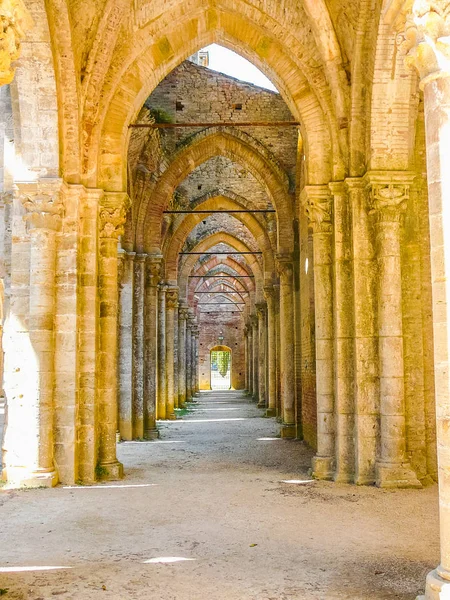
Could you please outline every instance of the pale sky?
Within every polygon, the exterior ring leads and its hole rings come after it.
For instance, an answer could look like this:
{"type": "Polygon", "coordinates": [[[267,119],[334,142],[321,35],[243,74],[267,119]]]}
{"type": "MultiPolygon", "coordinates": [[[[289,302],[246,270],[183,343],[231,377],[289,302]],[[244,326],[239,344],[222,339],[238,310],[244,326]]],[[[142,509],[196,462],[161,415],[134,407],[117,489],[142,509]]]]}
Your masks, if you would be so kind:
{"type": "Polygon", "coordinates": [[[278,91],[267,77],[257,68],[251,63],[236,53],[217,44],[213,44],[201,49],[209,52],[209,68],[226,74],[241,80],[252,83],[259,86],[276,92],[278,91]]]}

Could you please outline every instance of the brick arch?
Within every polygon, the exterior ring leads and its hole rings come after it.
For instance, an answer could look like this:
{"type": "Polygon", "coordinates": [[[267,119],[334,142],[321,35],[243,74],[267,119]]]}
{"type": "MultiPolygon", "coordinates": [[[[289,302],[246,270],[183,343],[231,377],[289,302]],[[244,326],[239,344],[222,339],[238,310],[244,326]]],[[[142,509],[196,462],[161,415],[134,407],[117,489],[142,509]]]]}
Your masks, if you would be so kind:
{"type": "MultiPolygon", "coordinates": [[[[192,231],[207,215],[201,214],[189,214],[184,217],[177,227],[163,252],[165,259],[166,278],[170,280],[176,278],[178,257],[187,238],[192,231]]],[[[275,268],[271,244],[266,232],[263,227],[253,215],[247,213],[231,215],[246,226],[255,239],[258,247],[263,253],[264,271],[270,273],[274,272],[275,268]]],[[[238,210],[243,207],[236,202],[228,198],[221,196],[210,198],[196,207],[200,210],[238,210]]]]}
{"type": "Polygon", "coordinates": [[[306,169],[309,183],[327,183],[332,175],[339,180],[345,173],[345,145],[338,142],[347,135],[338,126],[338,118],[343,118],[344,102],[340,101],[336,110],[335,100],[346,96],[344,76],[329,78],[340,89],[336,94],[331,91],[325,73],[328,68],[342,70],[342,66],[335,56],[330,60],[326,49],[319,53],[316,44],[331,36],[316,36],[316,41],[311,33],[307,17],[296,25],[291,34],[287,23],[282,25],[273,18],[242,1],[239,11],[231,0],[223,0],[212,8],[202,2],[183,11],[181,4],[152,21],[135,34],[131,43],[120,46],[98,92],[100,100],[91,114],[85,114],[86,154],[84,160],[85,175],[89,185],[97,185],[108,190],[122,190],[126,188],[126,158],[129,134],[128,126],[136,117],[145,100],[168,73],[199,48],[215,41],[243,55],[268,74],[283,95],[292,113],[302,124],[302,132],[307,153],[306,169]],[[325,67],[321,69],[321,56],[328,56],[325,67]]]}
{"type": "MultiPolygon", "coordinates": [[[[243,265],[230,256],[226,256],[225,260],[218,261],[217,257],[212,256],[192,271],[192,275],[216,275],[222,273],[226,273],[224,280],[227,276],[232,278],[236,275],[253,275],[253,272],[249,269],[247,265],[243,265]]],[[[255,288],[255,283],[253,278],[245,280],[245,284],[240,278],[234,278],[233,283],[236,286],[241,286],[240,292],[249,292],[250,297],[254,296],[255,288]]],[[[207,291],[206,280],[197,279],[190,279],[188,283],[187,294],[188,298],[196,291],[207,291]]],[[[211,281],[217,281],[214,279],[211,281]]]]}
{"type": "MultiPolygon", "coordinates": [[[[227,244],[232,248],[240,252],[251,251],[246,244],[229,233],[221,232],[210,236],[198,243],[192,250],[196,252],[206,251],[218,244],[223,243],[227,244]]],[[[178,280],[178,284],[180,291],[180,297],[186,297],[188,278],[199,258],[197,255],[189,255],[185,261],[179,267],[178,280]]],[[[256,295],[262,298],[262,294],[264,282],[263,273],[261,267],[256,258],[252,255],[248,255],[245,259],[253,273],[255,277],[255,281],[256,295]]]]}
{"type": "MultiPolygon", "coordinates": [[[[220,295],[232,300],[239,300],[246,303],[250,303],[251,301],[248,293],[243,291],[244,290],[238,291],[235,289],[227,282],[216,280],[213,281],[215,282],[211,285],[211,289],[205,290],[207,292],[216,292],[218,291],[222,294],[215,296],[220,298],[220,295]],[[219,285],[223,286],[226,285],[228,289],[224,290],[220,290],[214,289],[219,285]],[[237,298],[232,296],[234,295],[239,297],[237,298]]],[[[191,294],[193,295],[188,295],[188,302],[192,299],[198,294],[199,294],[199,290],[197,290],[191,294]]],[[[201,299],[202,298],[198,299],[198,304],[201,304],[201,299]]]]}
{"type": "Polygon", "coordinates": [[[267,189],[273,204],[277,211],[278,251],[291,252],[293,247],[293,213],[292,202],[287,186],[287,179],[283,178],[283,172],[274,166],[274,162],[269,160],[267,152],[263,153],[259,151],[259,147],[250,136],[239,132],[239,136],[231,135],[227,129],[218,128],[210,132],[206,131],[194,138],[190,145],[180,150],[166,171],[162,175],[151,196],[145,199],[139,208],[138,218],[136,226],[136,247],[151,252],[160,246],[161,224],[164,210],[172,197],[173,192],[194,169],[214,156],[224,156],[240,164],[254,175],[267,189]]]}

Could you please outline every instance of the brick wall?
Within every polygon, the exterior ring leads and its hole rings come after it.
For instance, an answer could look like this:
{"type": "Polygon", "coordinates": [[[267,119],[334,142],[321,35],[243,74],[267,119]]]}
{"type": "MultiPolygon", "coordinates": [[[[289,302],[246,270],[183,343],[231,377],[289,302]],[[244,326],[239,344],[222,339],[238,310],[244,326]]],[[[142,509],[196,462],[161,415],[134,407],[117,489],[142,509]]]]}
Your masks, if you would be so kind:
{"type": "Polygon", "coordinates": [[[216,309],[212,305],[199,311],[198,318],[200,331],[199,340],[199,367],[200,389],[205,390],[211,389],[210,384],[210,351],[214,346],[221,345],[230,347],[232,353],[231,384],[234,389],[245,389],[245,360],[244,337],[244,322],[243,317],[239,312],[226,309],[216,309]],[[223,336],[223,340],[218,339],[223,336]]]}

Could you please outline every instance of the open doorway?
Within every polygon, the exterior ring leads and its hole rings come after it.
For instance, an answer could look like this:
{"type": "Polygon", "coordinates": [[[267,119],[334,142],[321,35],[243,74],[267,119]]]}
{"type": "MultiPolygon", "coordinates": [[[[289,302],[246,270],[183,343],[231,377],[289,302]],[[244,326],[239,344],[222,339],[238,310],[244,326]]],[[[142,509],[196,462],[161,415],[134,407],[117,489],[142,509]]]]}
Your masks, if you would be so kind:
{"type": "Polygon", "coordinates": [[[231,364],[232,358],[231,353],[231,349],[226,346],[216,346],[210,350],[210,358],[211,390],[227,390],[231,388],[231,364]]]}

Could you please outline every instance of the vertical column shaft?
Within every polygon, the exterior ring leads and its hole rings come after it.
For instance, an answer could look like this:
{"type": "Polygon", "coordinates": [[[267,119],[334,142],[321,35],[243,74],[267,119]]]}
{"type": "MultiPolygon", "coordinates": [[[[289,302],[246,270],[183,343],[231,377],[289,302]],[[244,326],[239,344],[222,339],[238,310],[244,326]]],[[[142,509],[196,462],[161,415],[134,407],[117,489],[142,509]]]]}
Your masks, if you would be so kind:
{"type": "Polygon", "coordinates": [[[256,315],[252,315],[251,319],[252,325],[252,364],[253,384],[252,386],[253,390],[252,397],[254,401],[258,402],[259,390],[259,381],[258,383],[259,369],[258,354],[259,350],[258,346],[259,342],[258,329],[258,321],[256,315]]]}
{"type": "Polygon", "coordinates": [[[157,419],[167,419],[167,414],[166,399],[167,395],[166,382],[167,373],[166,364],[166,292],[167,286],[164,284],[160,284],[158,290],[158,375],[157,398],[157,419]]]}
{"type": "Polygon", "coordinates": [[[133,344],[133,439],[142,439],[144,436],[144,306],[145,284],[145,255],[140,254],[135,256],[134,268],[133,305],[133,336],[132,340],[133,344]]]}
{"type": "Polygon", "coordinates": [[[335,441],[333,366],[333,296],[332,273],[332,233],[330,192],[327,186],[306,186],[303,191],[303,201],[313,232],[314,278],[314,292],[316,340],[316,382],[317,404],[317,454],[313,461],[313,473],[316,478],[323,479],[332,479],[334,470],[335,441]]]}
{"type": "Polygon", "coordinates": [[[158,255],[148,255],[146,259],[145,302],[145,321],[144,325],[145,335],[144,360],[145,365],[144,370],[144,437],[149,440],[157,439],[159,435],[156,425],[157,411],[158,353],[158,286],[160,279],[162,256],[158,255]]]}
{"type": "Polygon", "coordinates": [[[296,438],[295,392],[294,351],[294,317],[293,294],[293,274],[292,257],[287,255],[278,255],[278,268],[280,276],[280,380],[280,391],[282,418],[281,436],[285,438],[296,438]]]}
{"type": "Polygon", "coordinates": [[[186,401],[186,331],[187,309],[184,304],[179,308],[178,329],[178,371],[179,387],[178,391],[179,401],[179,407],[183,408],[186,401]]]}
{"type": "Polygon", "coordinates": [[[99,448],[98,477],[105,479],[116,479],[123,476],[123,467],[116,457],[117,405],[117,370],[118,328],[117,324],[118,302],[118,239],[122,232],[122,227],[125,221],[125,205],[127,198],[125,194],[108,193],[103,197],[100,212],[99,273],[100,334],[97,385],[99,436],[99,448]]]}
{"type": "Polygon", "coordinates": [[[253,329],[251,319],[249,319],[248,324],[248,383],[248,392],[249,396],[253,397],[253,329]]]}
{"type": "Polygon", "coordinates": [[[192,323],[192,316],[189,311],[186,329],[186,348],[185,352],[186,360],[186,401],[192,401],[191,376],[191,370],[192,348],[192,337],[191,333],[192,323]]]}
{"type": "Polygon", "coordinates": [[[378,330],[380,385],[380,429],[381,441],[379,454],[376,466],[376,483],[381,487],[422,487],[406,458],[406,426],[403,346],[401,258],[400,247],[401,222],[409,194],[409,186],[415,176],[409,173],[395,172],[369,173],[367,177],[371,186],[371,212],[375,218],[376,244],[378,268],[378,330]]]}
{"type": "Polygon", "coordinates": [[[122,250],[119,254],[119,258],[121,265],[120,269],[119,292],[119,372],[119,400],[118,398],[119,408],[118,415],[120,436],[122,440],[133,440],[133,424],[132,420],[133,410],[133,388],[132,384],[133,372],[133,291],[134,277],[133,279],[135,253],[128,253],[122,250]]]}
{"type": "Polygon", "coordinates": [[[258,397],[259,401],[257,406],[263,409],[266,405],[266,324],[265,320],[266,314],[266,303],[260,303],[255,307],[257,308],[258,328],[258,382],[259,386],[258,397]]]}
{"type": "Polygon", "coordinates": [[[167,383],[166,392],[167,396],[166,403],[166,418],[171,419],[175,419],[175,388],[174,384],[175,376],[175,311],[178,310],[178,289],[168,288],[166,294],[166,379],[167,383]]]}
{"type": "Polygon", "coordinates": [[[375,252],[371,225],[367,210],[366,187],[365,182],[359,178],[348,178],[345,182],[348,189],[352,228],[353,294],[354,316],[354,346],[353,351],[355,431],[354,435],[355,469],[354,482],[360,485],[366,485],[375,483],[375,466],[379,428],[379,395],[377,325],[377,306],[375,252]]]}
{"type": "Polygon", "coordinates": [[[265,293],[267,304],[267,316],[268,338],[267,350],[268,370],[268,401],[267,416],[276,416],[276,411],[277,380],[276,379],[277,375],[276,370],[276,330],[275,297],[274,291],[272,287],[265,287],[265,293]]]}
{"type": "Polygon", "coordinates": [[[332,182],[329,186],[333,196],[334,267],[333,311],[334,327],[334,363],[336,434],[336,456],[335,481],[349,483],[354,480],[355,463],[354,442],[354,407],[353,334],[353,298],[350,292],[353,285],[351,257],[352,259],[351,232],[351,212],[345,188],[344,182],[332,182]]]}
{"type": "Polygon", "coordinates": [[[450,52],[450,37],[449,0],[436,3],[413,2],[407,30],[411,35],[405,36],[404,50],[408,50],[408,62],[418,70],[421,81],[420,86],[424,93],[424,101],[430,230],[433,313],[437,448],[438,460],[440,534],[441,562],[437,569],[428,573],[425,600],[439,600],[446,596],[450,585],[450,380],[450,332],[450,302],[449,293],[450,271],[450,221],[448,217],[448,198],[450,187],[450,170],[448,166],[448,149],[450,137],[450,80],[448,63],[450,52]]]}

